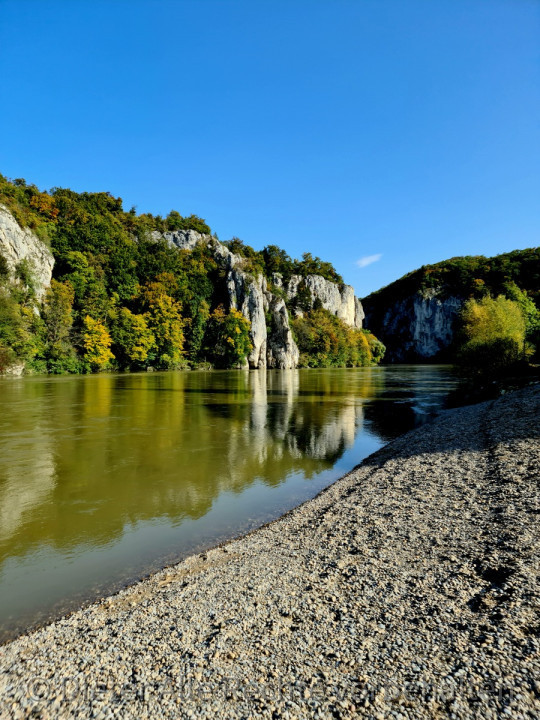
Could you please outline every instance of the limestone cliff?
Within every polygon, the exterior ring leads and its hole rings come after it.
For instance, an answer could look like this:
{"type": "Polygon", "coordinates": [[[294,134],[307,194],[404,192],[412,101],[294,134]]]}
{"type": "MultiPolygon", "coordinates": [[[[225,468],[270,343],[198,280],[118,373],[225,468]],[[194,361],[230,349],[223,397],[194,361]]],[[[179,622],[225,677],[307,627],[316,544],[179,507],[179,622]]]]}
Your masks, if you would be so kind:
{"type": "Polygon", "coordinates": [[[423,292],[419,291],[397,300],[383,308],[379,307],[374,299],[364,298],[367,325],[386,346],[385,360],[391,362],[414,362],[427,360],[446,359],[453,338],[455,321],[464,299],[457,296],[442,295],[432,288],[423,292]]]}
{"type": "Polygon", "coordinates": [[[6,259],[8,267],[13,275],[18,264],[24,260],[28,261],[35,280],[37,299],[41,299],[46,289],[50,284],[54,262],[53,255],[44,243],[29,229],[21,228],[9,210],[4,206],[0,204],[0,254],[6,259]]]}
{"type": "Polygon", "coordinates": [[[250,368],[256,369],[265,367],[283,369],[295,368],[298,364],[299,352],[291,332],[287,308],[284,301],[269,290],[266,279],[261,275],[255,277],[242,269],[245,260],[240,256],[233,253],[224,245],[211,236],[201,234],[193,230],[185,231],[181,230],[162,234],[154,233],[153,238],[158,239],[162,236],[169,244],[184,250],[191,250],[199,244],[204,244],[210,249],[217,262],[226,272],[226,287],[230,307],[237,309],[251,322],[250,337],[253,348],[247,360],[250,368]],[[267,328],[268,315],[271,322],[267,328]]]}
{"type": "Polygon", "coordinates": [[[293,301],[297,296],[302,285],[309,291],[312,301],[318,300],[324,308],[342,320],[351,327],[362,328],[364,313],[361,301],[355,296],[353,287],[348,285],[342,285],[332,282],[321,276],[312,274],[305,277],[298,275],[293,275],[288,282],[284,283],[280,275],[276,273],[273,278],[275,284],[284,290],[288,301],[293,301]]]}
{"type": "MultiPolygon", "coordinates": [[[[212,236],[201,234],[193,230],[179,231],[153,234],[154,239],[164,238],[170,245],[183,250],[193,250],[199,243],[207,246],[220,266],[226,271],[226,284],[229,306],[240,311],[251,323],[250,337],[253,348],[248,358],[249,368],[269,368],[288,369],[298,367],[299,351],[292,334],[286,301],[272,291],[263,275],[254,276],[244,270],[245,262],[244,258],[234,253],[212,236]]],[[[302,283],[308,288],[312,301],[319,300],[323,308],[331,312],[352,327],[361,328],[364,317],[361,301],[354,295],[354,289],[348,285],[338,285],[318,275],[309,275],[305,277],[294,275],[285,284],[279,274],[274,274],[272,284],[284,294],[287,301],[293,304],[302,283]]]]}
{"type": "MultiPolygon", "coordinates": [[[[163,234],[153,233],[154,239],[164,238],[169,244],[183,250],[193,250],[199,243],[207,246],[220,266],[226,271],[226,287],[230,307],[239,310],[251,323],[250,337],[253,347],[248,359],[249,368],[269,368],[288,369],[298,367],[299,351],[292,334],[286,301],[271,290],[265,277],[261,275],[255,276],[244,270],[245,260],[239,255],[234,254],[224,245],[210,235],[204,235],[192,230],[186,231],[180,230],[163,234]]],[[[294,275],[285,284],[279,274],[274,274],[272,281],[274,286],[284,294],[287,301],[293,303],[303,282],[308,289],[313,302],[318,299],[323,307],[352,327],[361,328],[364,316],[362,305],[351,286],[336,284],[318,275],[309,275],[305,277],[294,275]]]]}

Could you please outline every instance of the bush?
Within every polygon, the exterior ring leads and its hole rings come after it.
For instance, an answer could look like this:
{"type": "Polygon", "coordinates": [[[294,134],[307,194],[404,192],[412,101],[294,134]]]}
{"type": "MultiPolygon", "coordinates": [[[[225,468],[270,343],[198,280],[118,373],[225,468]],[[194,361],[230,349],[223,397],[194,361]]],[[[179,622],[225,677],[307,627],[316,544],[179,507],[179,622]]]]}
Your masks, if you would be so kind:
{"type": "Polygon", "coordinates": [[[340,319],[325,309],[314,309],[303,316],[292,319],[291,323],[294,336],[300,351],[300,366],[305,367],[353,367],[366,366],[380,362],[384,354],[384,346],[370,333],[366,331],[349,327],[340,319]]]}
{"type": "Polygon", "coordinates": [[[461,329],[459,333],[460,345],[455,359],[465,372],[497,375],[507,370],[525,358],[525,320],[518,303],[501,296],[496,298],[486,297],[479,300],[471,299],[465,303],[461,313],[461,329]]]}
{"type": "Polygon", "coordinates": [[[250,322],[238,311],[232,308],[227,314],[223,306],[219,306],[210,316],[207,337],[207,351],[217,368],[233,368],[244,364],[253,347],[251,343],[249,334],[250,328],[250,322]]]}

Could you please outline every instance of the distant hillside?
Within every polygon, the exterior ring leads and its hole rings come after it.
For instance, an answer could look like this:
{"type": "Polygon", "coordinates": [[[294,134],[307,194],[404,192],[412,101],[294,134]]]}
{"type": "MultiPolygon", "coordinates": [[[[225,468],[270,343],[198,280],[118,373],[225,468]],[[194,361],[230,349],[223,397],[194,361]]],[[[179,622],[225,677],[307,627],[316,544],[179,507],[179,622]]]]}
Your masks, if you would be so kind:
{"type": "Polygon", "coordinates": [[[366,324],[387,347],[386,360],[393,362],[408,362],[449,359],[456,318],[463,303],[469,297],[480,298],[488,294],[497,295],[505,293],[509,283],[513,283],[526,292],[536,305],[540,306],[540,248],[517,250],[490,258],[479,256],[456,257],[431,265],[423,266],[364,298],[362,302],[366,316],[366,324]]]}
{"type": "Polygon", "coordinates": [[[165,218],[123,209],[122,199],[105,192],[79,193],[61,187],[44,192],[22,179],[10,180],[0,175],[0,373],[14,367],[39,372],[89,372],[107,369],[181,368],[198,366],[269,368],[361,366],[380,361],[385,348],[362,326],[362,305],[331,264],[306,252],[300,260],[290,258],[286,252],[273,244],[258,252],[237,238],[221,244],[204,219],[172,210],[165,218]]]}

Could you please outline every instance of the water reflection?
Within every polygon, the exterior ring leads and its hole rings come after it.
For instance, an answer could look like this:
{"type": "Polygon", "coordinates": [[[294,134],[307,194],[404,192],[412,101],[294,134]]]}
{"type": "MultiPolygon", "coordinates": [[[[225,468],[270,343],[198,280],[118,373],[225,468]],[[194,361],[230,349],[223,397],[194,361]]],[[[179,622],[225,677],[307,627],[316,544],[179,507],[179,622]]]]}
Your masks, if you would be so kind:
{"type": "Polygon", "coordinates": [[[352,370],[190,373],[170,373],[6,380],[0,384],[0,615],[5,637],[33,621],[63,611],[82,600],[118,586],[154,567],[269,519],[313,495],[390,438],[408,429],[438,407],[452,382],[446,368],[380,368],[352,370]]]}

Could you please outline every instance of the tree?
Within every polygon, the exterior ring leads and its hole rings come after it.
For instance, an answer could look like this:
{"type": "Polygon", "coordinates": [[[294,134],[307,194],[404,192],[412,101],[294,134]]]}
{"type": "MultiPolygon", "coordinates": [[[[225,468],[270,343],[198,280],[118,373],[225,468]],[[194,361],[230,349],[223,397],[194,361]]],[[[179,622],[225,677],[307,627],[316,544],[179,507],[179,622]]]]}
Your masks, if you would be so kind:
{"type": "Polygon", "coordinates": [[[226,314],[223,305],[219,305],[210,316],[208,335],[209,343],[208,352],[218,367],[229,368],[244,364],[248,355],[253,348],[249,334],[251,324],[239,311],[233,308],[226,314]]]}
{"type": "Polygon", "coordinates": [[[89,365],[92,370],[100,370],[105,369],[114,358],[114,354],[109,350],[112,342],[109,332],[101,321],[94,319],[88,315],[83,319],[83,335],[84,359],[89,365]]]}
{"type": "MultiPolygon", "coordinates": [[[[293,306],[304,312],[309,312],[314,306],[313,296],[311,290],[303,279],[298,286],[296,295],[293,301],[293,306]]],[[[322,308],[322,303],[320,303],[317,309],[322,308]]]]}
{"type": "Polygon", "coordinates": [[[384,354],[385,346],[370,333],[364,330],[352,328],[330,312],[321,308],[305,313],[303,317],[294,318],[291,323],[300,352],[300,364],[304,367],[351,367],[366,366],[380,362],[384,354]]]}
{"type": "Polygon", "coordinates": [[[99,264],[94,256],[77,251],[69,251],[61,260],[60,266],[64,272],[63,278],[68,279],[74,291],[74,307],[80,318],[89,315],[103,320],[106,316],[109,301],[104,282],[103,271],[99,264]]]}
{"type": "Polygon", "coordinates": [[[461,330],[459,334],[461,341],[457,354],[458,363],[468,370],[474,372],[497,374],[504,371],[524,358],[525,344],[525,321],[518,303],[501,296],[494,298],[488,296],[479,300],[469,299],[465,304],[461,313],[461,330]]]}
{"type": "Polygon", "coordinates": [[[540,311],[530,297],[527,292],[522,290],[514,283],[507,283],[505,287],[505,293],[508,298],[516,302],[520,308],[525,322],[525,338],[528,345],[526,352],[531,355],[540,354],[540,311]]]}
{"type": "Polygon", "coordinates": [[[70,282],[59,282],[53,279],[50,286],[47,290],[42,311],[42,316],[45,326],[46,357],[57,359],[73,353],[73,347],[70,341],[70,333],[73,323],[73,313],[74,289],[70,282]]]}
{"type": "Polygon", "coordinates": [[[155,339],[153,359],[158,367],[169,368],[181,367],[183,359],[184,330],[184,321],[182,317],[182,306],[169,295],[165,286],[162,282],[149,283],[143,288],[140,299],[148,327],[155,339]]]}
{"type": "Polygon", "coordinates": [[[112,350],[118,364],[121,368],[138,367],[145,365],[151,353],[155,348],[155,337],[148,325],[148,316],[141,314],[134,314],[127,308],[123,307],[110,312],[111,332],[113,343],[112,350]]]}
{"type": "Polygon", "coordinates": [[[272,277],[273,272],[281,274],[284,281],[288,281],[293,273],[293,262],[289,255],[286,252],[275,245],[270,245],[263,248],[262,255],[265,267],[265,271],[268,277],[272,277]]]}
{"type": "Polygon", "coordinates": [[[189,325],[189,341],[190,339],[189,351],[191,360],[194,364],[199,357],[207,327],[208,321],[210,316],[209,305],[205,300],[201,300],[197,311],[190,320],[189,325]]]}

